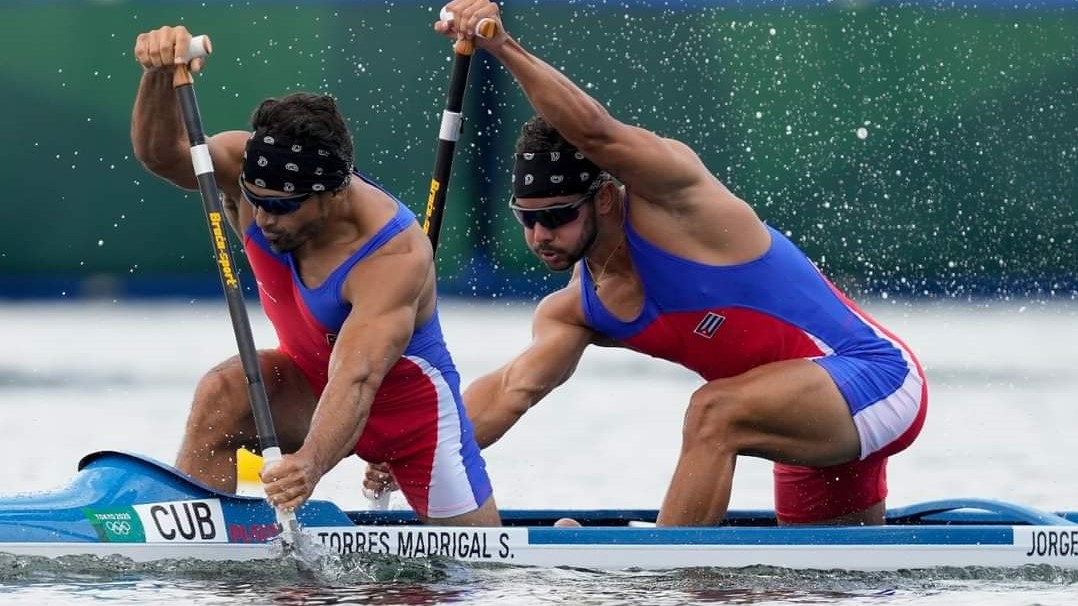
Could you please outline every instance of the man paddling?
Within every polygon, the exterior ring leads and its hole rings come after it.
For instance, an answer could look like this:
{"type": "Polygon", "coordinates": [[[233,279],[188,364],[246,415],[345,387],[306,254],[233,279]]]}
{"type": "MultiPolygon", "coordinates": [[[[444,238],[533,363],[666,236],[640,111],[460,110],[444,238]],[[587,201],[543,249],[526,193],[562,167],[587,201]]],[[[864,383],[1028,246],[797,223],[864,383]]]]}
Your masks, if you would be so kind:
{"type": "MultiPolygon", "coordinates": [[[[268,500],[277,508],[296,508],[308,499],[322,475],[353,452],[368,462],[387,464],[412,507],[426,523],[495,526],[500,524],[489,478],[459,396],[459,377],[443,339],[437,311],[432,246],[412,214],[397,198],[354,169],[352,138],[331,96],[298,93],[263,101],[253,112],[251,131],[225,131],[210,138],[208,144],[229,224],[242,238],[265,311],[278,334],[279,348],[258,352],[279,440],[285,455],[280,463],[261,472],[268,500]]],[[[173,73],[190,41],[189,31],[181,27],[164,27],[138,35],[134,54],[144,69],[134,106],[131,134],[136,157],[153,173],[184,189],[198,188],[173,87],[173,73]]],[[[176,467],[217,489],[235,491],[234,453],[238,447],[258,447],[242,366],[236,357],[209,371],[198,383],[176,467]]]]}
{"type": "MultiPolygon", "coordinates": [[[[505,33],[496,4],[485,0],[453,0],[446,8],[456,16],[452,23],[435,23],[435,30],[450,37],[471,36],[482,19],[496,20],[497,35],[476,41],[512,74],[539,116],[525,124],[517,143],[510,208],[522,226],[527,245],[551,271],[573,270],[569,285],[543,299],[535,313],[531,346],[501,368],[473,382],[464,395],[481,447],[498,440],[527,410],[570,377],[588,345],[623,347],[675,362],[697,372],[706,381],[689,397],[683,425],[681,452],[658,517],[660,525],[707,525],[719,523],[727,511],[737,455],[752,455],[774,461],[775,507],[781,523],[881,524],[885,509],[887,458],[909,446],[922,428],[927,402],[925,376],[908,347],[839,292],[785,235],[763,223],[747,203],[730,192],[685,144],[619,121],[576,85],[505,33]]],[[[376,469],[368,471],[367,486],[376,487],[386,478],[376,469]]]]}

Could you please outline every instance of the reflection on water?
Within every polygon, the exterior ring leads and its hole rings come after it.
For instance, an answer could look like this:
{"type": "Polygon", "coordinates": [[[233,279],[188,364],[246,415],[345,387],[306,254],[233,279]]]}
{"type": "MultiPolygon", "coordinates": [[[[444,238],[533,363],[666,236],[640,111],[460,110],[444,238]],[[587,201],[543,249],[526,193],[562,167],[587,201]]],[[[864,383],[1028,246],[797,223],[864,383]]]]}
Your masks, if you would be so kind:
{"type": "Polygon", "coordinates": [[[75,596],[86,593],[107,601],[123,601],[152,592],[153,602],[170,600],[169,595],[185,603],[208,601],[215,603],[305,605],[361,603],[368,604],[421,605],[463,602],[473,604],[512,603],[613,604],[861,604],[875,600],[970,592],[977,595],[1002,591],[1040,592],[1047,595],[1078,594],[1078,571],[1042,566],[1007,569],[977,567],[883,572],[805,571],[766,567],[731,569],[696,568],[665,572],[633,571],[611,572],[561,568],[543,569],[484,564],[469,565],[440,559],[410,560],[375,554],[353,554],[342,558],[335,569],[320,572],[318,581],[288,557],[256,563],[181,560],[141,563],[118,557],[69,556],[53,559],[0,554],[0,595],[75,596]]]}

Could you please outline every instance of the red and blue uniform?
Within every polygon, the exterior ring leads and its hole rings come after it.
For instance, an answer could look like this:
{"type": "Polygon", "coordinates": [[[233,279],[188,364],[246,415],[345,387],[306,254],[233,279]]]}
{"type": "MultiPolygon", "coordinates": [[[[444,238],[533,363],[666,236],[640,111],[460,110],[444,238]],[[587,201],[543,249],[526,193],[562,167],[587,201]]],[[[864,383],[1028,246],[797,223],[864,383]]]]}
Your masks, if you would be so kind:
{"type": "MultiPolygon", "coordinates": [[[[477,510],[492,494],[491,484],[460,395],[460,378],[444,341],[437,311],[415,330],[400,359],[390,368],[377,392],[368,419],[354,452],[367,462],[387,462],[408,501],[418,514],[433,518],[451,517],[477,510]]],[[[328,364],[335,339],[352,306],[342,298],[342,287],[351,269],[416,221],[414,214],[390,193],[384,192],[398,203],[398,212],[381,229],[315,288],[304,286],[291,253],[275,254],[256,225],[252,224],[245,233],[244,247],[260,289],[260,301],[279,338],[279,350],[291,357],[319,398],[328,381],[328,364]]],[[[382,188],[357,173],[372,186],[382,188]]]]}
{"type": "Polygon", "coordinates": [[[644,291],[644,303],[638,317],[626,323],[616,318],[600,302],[587,269],[582,266],[580,286],[585,317],[591,328],[637,351],[680,364],[709,381],[738,375],[764,364],[796,358],[812,359],[829,373],[845,399],[861,438],[860,460],[826,469],[775,463],[775,510],[784,522],[799,523],[822,521],[869,507],[886,497],[886,457],[907,447],[920,432],[927,406],[927,391],[923,371],[908,347],[839,292],[789,239],[769,226],[771,246],[760,258],[733,266],[712,266],[681,258],[647,241],[626,222],[626,242],[644,291]]]}

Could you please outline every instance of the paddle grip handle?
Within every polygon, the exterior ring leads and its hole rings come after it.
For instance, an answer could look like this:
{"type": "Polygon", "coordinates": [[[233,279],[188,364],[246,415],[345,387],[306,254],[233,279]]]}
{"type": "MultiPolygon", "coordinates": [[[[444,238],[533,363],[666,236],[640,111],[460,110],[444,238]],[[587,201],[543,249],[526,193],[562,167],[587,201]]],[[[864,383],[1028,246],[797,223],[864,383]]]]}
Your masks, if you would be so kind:
{"type": "Polygon", "coordinates": [[[208,35],[199,35],[191,38],[187,51],[184,57],[186,63],[198,58],[203,58],[212,53],[212,46],[208,35]]]}
{"type": "Polygon", "coordinates": [[[212,52],[212,46],[209,38],[205,35],[199,35],[191,38],[187,51],[184,56],[184,63],[176,67],[173,79],[173,86],[176,88],[193,83],[193,79],[188,65],[192,60],[200,58],[204,58],[212,52]]]}
{"type": "MultiPolygon", "coordinates": [[[[492,38],[497,32],[497,23],[493,19],[485,18],[480,21],[476,29],[476,36],[486,39],[492,38]]],[[[475,42],[473,38],[465,38],[457,41],[454,45],[454,52],[458,54],[467,55],[473,54],[475,49],[475,42]]]]}
{"type": "Polygon", "coordinates": [[[498,31],[498,24],[494,19],[484,18],[478,24],[476,30],[476,35],[485,39],[489,39],[495,36],[498,31]]]}
{"type": "MultiPolygon", "coordinates": [[[[498,33],[498,24],[494,19],[484,18],[477,24],[475,35],[484,39],[489,39],[498,33]]],[[[454,43],[454,52],[463,55],[470,55],[474,53],[475,45],[474,39],[463,38],[454,43]]],[[[448,23],[454,20],[453,12],[448,10],[443,6],[439,14],[440,21],[448,23]]]]}

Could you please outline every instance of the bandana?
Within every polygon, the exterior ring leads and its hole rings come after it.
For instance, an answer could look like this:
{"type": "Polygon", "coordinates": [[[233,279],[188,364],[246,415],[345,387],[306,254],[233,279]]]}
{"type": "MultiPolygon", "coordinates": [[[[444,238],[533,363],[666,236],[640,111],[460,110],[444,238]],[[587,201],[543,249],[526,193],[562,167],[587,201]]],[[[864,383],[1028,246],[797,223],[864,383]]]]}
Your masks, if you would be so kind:
{"type": "Polygon", "coordinates": [[[268,135],[260,129],[248,140],[244,154],[241,178],[262,188],[296,194],[336,190],[347,181],[351,173],[351,165],[331,154],[328,150],[314,146],[307,147],[289,142],[279,137],[268,135]]]}
{"type": "Polygon", "coordinates": [[[517,153],[515,157],[512,180],[513,196],[519,198],[540,198],[585,193],[596,179],[600,176],[600,169],[575,148],[561,151],[517,153]]]}

